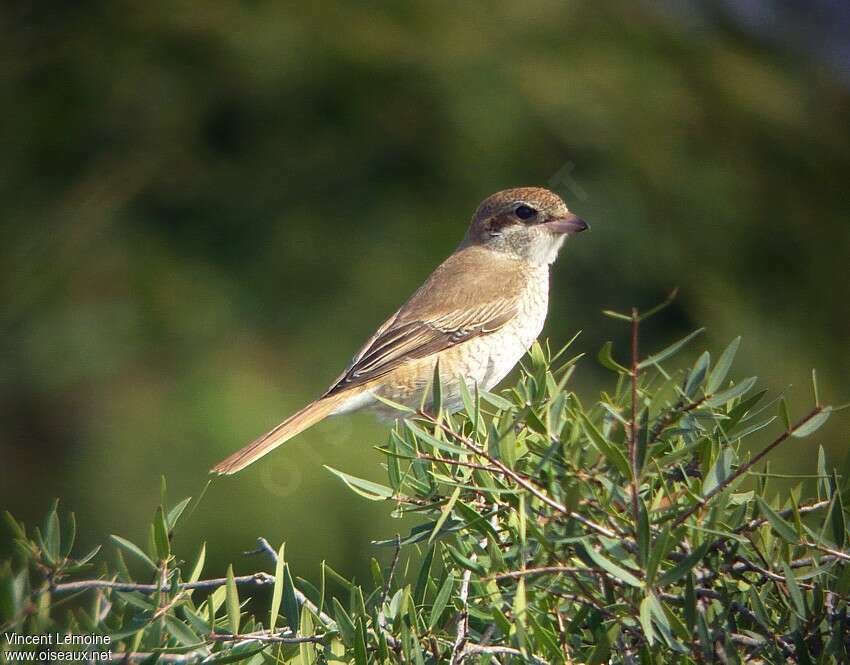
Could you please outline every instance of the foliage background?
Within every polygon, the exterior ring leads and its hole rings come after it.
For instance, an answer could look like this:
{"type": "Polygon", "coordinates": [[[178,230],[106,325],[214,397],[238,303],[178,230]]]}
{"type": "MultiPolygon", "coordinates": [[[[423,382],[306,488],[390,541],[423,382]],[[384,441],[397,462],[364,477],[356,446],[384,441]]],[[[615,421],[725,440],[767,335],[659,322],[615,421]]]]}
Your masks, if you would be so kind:
{"type": "MultiPolygon", "coordinates": [[[[595,228],[568,247],[553,275],[552,312],[545,334],[561,343],[582,328],[578,348],[594,352],[606,338],[624,351],[623,331],[598,310],[651,304],[675,284],[682,295],[646,334],[658,346],[704,323],[714,348],[743,333],[742,374],[757,372],[777,392],[791,385],[792,404],[806,402],[809,367],[818,366],[825,398],[840,401],[850,393],[850,303],[842,291],[848,280],[850,141],[848,45],[835,36],[849,19],[839,3],[750,3],[746,15],[723,3],[693,2],[685,10],[627,2],[411,3],[395,6],[346,2],[290,6],[267,2],[157,2],[17,3],[0,9],[0,84],[5,102],[0,132],[0,331],[0,505],[30,523],[43,515],[53,495],[79,514],[81,547],[113,531],[142,539],[124,526],[146,524],[164,472],[177,495],[199,493],[210,465],[320,392],[361,342],[456,244],[477,201],[500,188],[522,184],[552,184],[595,228]]],[[[346,573],[366,571],[369,541],[402,528],[382,505],[364,507],[320,467],[324,462],[362,477],[383,477],[369,445],[383,442],[385,429],[364,415],[325,422],[236,479],[216,482],[182,534],[186,545],[207,539],[211,567],[252,546],[255,535],[288,542],[288,559],[307,577],[321,556],[346,573]]],[[[833,460],[844,456],[847,423],[835,417],[819,437],[833,460]]],[[[814,449],[788,447],[784,465],[797,471],[814,465],[814,449]]],[[[591,360],[575,376],[580,386],[599,381],[591,360]]]]}

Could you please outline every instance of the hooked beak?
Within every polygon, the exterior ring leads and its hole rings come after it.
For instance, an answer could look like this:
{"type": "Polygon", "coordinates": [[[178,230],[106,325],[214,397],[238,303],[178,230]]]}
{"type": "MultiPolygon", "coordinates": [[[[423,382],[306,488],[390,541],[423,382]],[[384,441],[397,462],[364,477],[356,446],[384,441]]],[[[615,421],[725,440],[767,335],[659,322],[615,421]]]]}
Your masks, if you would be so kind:
{"type": "Polygon", "coordinates": [[[557,218],[544,222],[544,226],[554,233],[562,234],[571,236],[586,230],[589,230],[590,226],[583,220],[571,213],[569,213],[563,217],[557,218]]]}

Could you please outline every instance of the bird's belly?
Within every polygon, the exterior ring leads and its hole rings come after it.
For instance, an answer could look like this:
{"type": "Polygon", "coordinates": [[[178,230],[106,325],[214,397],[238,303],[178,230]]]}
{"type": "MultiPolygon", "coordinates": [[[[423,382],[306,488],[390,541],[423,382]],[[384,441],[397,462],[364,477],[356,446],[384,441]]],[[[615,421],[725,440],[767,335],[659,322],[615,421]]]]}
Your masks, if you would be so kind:
{"type": "MultiPolygon", "coordinates": [[[[516,317],[496,332],[475,338],[439,353],[443,407],[450,412],[463,409],[460,381],[464,381],[470,392],[474,394],[476,385],[489,391],[508,374],[528,350],[543,328],[548,306],[548,274],[544,274],[523,300],[516,317]]],[[[431,357],[416,361],[393,372],[370,392],[415,409],[431,406],[430,388],[433,382],[435,359],[431,357]]],[[[382,417],[395,418],[400,413],[375,399],[368,407],[382,417]]]]}

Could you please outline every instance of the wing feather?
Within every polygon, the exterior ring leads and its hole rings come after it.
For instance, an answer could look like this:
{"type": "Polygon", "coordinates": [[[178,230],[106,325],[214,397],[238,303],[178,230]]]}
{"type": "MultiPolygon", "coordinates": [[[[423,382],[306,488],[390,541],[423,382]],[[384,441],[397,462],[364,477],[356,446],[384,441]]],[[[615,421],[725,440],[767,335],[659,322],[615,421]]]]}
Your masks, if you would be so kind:
{"type": "Polygon", "coordinates": [[[516,316],[528,282],[523,263],[474,246],[457,251],[438,267],[402,307],[386,321],[354,357],[351,363],[326,392],[326,396],[375,380],[409,361],[424,358],[480,336],[495,333],[516,316]]]}
{"type": "Polygon", "coordinates": [[[454,310],[429,320],[425,319],[396,323],[398,315],[389,321],[389,325],[379,331],[355,357],[348,369],[340,376],[326,394],[331,395],[346,389],[369,382],[386,374],[409,360],[420,359],[439,352],[478,336],[490,334],[500,329],[516,315],[517,303],[515,299],[503,299],[498,302],[464,310],[454,310]]]}

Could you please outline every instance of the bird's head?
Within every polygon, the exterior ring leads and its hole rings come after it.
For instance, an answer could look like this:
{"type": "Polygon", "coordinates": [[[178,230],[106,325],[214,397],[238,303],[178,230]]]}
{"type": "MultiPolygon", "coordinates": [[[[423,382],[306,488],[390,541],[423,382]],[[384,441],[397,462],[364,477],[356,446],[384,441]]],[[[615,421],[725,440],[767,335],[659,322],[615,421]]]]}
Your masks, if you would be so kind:
{"type": "Polygon", "coordinates": [[[523,187],[504,190],[492,195],[483,201],[476,210],[463,244],[483,246],[494,251],[505,253],[538,265],[544,265],[552,263],[566,238],[589,228],[588,224],[569,211],[562,198],[547,189],[534,187],[523,187]]]}

